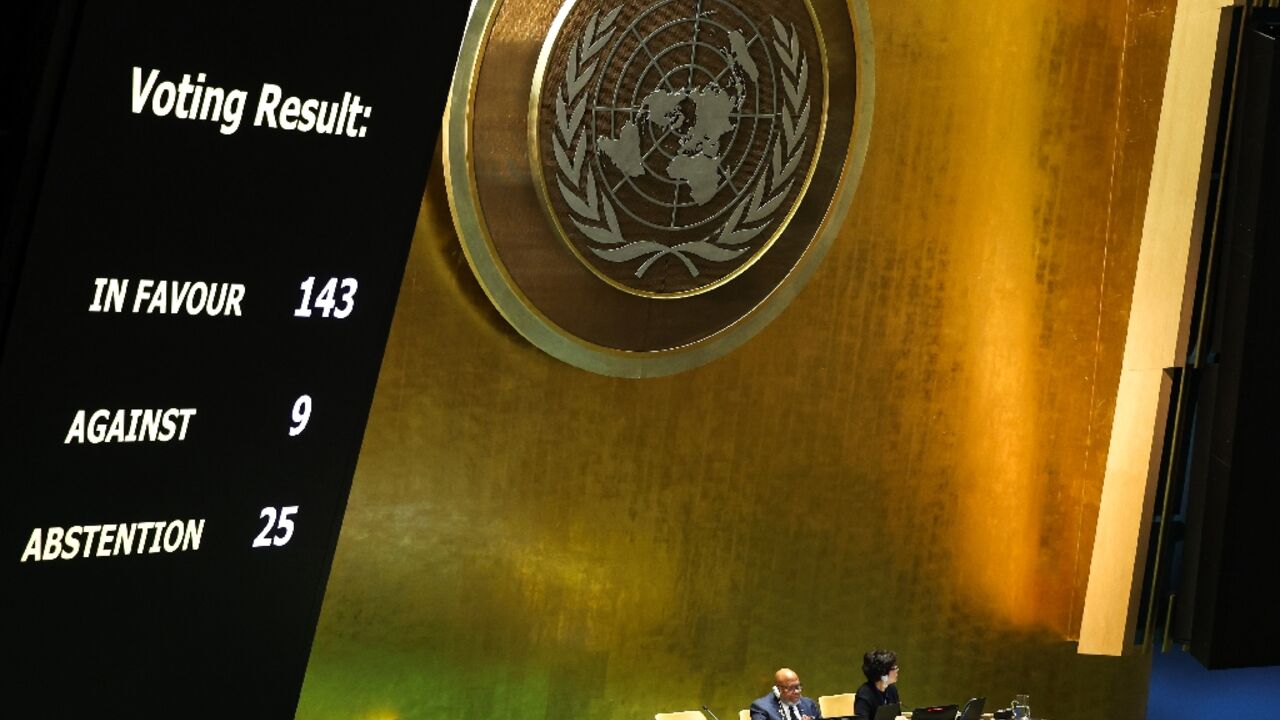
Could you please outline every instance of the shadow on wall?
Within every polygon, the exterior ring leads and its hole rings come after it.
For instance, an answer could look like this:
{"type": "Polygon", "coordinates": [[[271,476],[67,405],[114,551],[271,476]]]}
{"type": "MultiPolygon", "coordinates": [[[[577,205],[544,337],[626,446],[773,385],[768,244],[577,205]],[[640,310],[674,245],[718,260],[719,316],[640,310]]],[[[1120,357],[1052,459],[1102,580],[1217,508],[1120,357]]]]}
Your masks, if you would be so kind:
{"type": "Polygon", "coordinates": [[[1177,720],[1196,718],[1230,718],[1234,720],[1274,720],[1280,716],[1280,666],[1208,671],[1189,653],[1176,650],[1166,653],[1155,653],[1153,659],[1146,720],[1177,720]]]}

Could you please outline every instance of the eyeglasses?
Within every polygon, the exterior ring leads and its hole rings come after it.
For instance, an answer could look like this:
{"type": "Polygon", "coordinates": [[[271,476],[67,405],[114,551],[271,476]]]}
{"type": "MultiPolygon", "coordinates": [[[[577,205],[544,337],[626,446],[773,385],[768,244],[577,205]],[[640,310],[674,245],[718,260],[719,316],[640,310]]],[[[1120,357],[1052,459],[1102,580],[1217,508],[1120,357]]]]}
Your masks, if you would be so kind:
{"type": "Polygon", "coordinates": [[[784,692],[797,692],[803,690],[803,685],[799,683],[787,686],[781,686],[779,689],[784,692]]]}
{"type": "Polygon", "coordinates": [[[890,672],[895,672],[899,671],[899,666],[896,665],[890,668],[890,672]]]}

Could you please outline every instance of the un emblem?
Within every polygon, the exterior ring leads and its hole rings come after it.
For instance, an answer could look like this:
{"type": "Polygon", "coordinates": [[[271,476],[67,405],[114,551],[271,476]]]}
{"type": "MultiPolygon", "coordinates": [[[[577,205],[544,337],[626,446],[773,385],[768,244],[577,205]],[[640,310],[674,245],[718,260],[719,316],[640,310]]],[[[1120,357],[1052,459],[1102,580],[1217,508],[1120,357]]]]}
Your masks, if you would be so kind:
{"type": "Polygon", "coordinates": [[[557,231],[589,269],[616,288],[642,295],[677,296],[709,290],[738,275],[775,241],[806,186],[822,122],[811,96],[822,97],[821,72],[810,61],[820,44],[807,12],[783,19],[756,6],[754,15],[733,2],[670,0],[636,8],[597,9],[584,2],[568,6],[558,31],[544,43],[544,73],[535,79],[530,124],[535,167],[557,231]]]}
{"type": "Polygon", "coordinates": [[[872,68],[866,0],[569,0],[557,6],[479,0],[468,28],[446,122],[445,160],[456,227],[472,267],[495,305],[527,338],[549,353],[583,368],[614,375],[660,375],[701,364],[737,346],[777,314],[804,283],[837,234],[857,181],[869,136],[872,68]],[[513,158],[527,157],[527,175],[513,158]]]}

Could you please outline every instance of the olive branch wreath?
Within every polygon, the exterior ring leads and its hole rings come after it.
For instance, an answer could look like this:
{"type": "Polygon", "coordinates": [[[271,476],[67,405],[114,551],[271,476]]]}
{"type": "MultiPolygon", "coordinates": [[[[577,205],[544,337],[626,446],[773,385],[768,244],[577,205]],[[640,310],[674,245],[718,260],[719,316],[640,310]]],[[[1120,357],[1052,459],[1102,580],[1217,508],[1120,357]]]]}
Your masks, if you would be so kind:
{"type": "Polygon", "coordinates": [[[776,211],[795,183],[794,175],[808,140],[806,129],[811,107],[807,92],[809,68],[793,24],[789,31],[776,17],[771,17],[777,37],[773,44],[779,59],[788,72],[781,74],[785,94],[781,115],[783,134],[773,143],[771,173],[762,173],[750,195],[739,202],[721,229],[702,239],[670,246],[650,240],[625,240],[612,204],[596,184],[595,174],[586,165],[586,128],[582,127],[588,98],[584,92],[598,65],[591,62],[612,37],[621,5],[601,17],[599,10],[591,16],[579,42],[570,48],[564,82],[556,97],[555,106],[558,135],[553,131],[553,147],[560,174],[556,178],[563,199],[577,217],[570,215],[575,226],[599,247],[588,247],[594,254],[609,262],[624,262],[648,255],[634,274],[640,279],[658,259],[671,254],[683,262],[693,278],[700,274],[688,255],[718,262],[734,259],[750,248],[743,246],[770,225],[769,216],[776,211]],[[798,113],[793,123],[792,109],[798,113]],[[583,187],[583,170],[587,173],[583,187]]]}

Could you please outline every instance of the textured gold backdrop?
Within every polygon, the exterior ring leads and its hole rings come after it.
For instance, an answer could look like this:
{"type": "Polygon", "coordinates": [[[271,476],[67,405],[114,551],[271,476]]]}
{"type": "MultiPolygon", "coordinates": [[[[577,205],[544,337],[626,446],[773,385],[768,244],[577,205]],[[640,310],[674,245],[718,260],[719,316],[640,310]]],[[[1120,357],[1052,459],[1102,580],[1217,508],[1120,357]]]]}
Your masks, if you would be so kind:
{"type": "Polygon", "coordinates": [[[1001,707],[1017,692],[1031,692],[1037,717],[1141,718],[1146,695],[1147,659],[1080,657],[1074,651],[1111,419],[1172,21],[1172,0],[967,2],[872,0],[877,97],[868,163],[843,232],[809,285],[778,319],[742,348],[707,366],[665,379],[634,381],[594,376],[541,354],[505,323],[476,284],[451,225],[437,158],[419,222],[299,709],[299,718],[471,718],[647,720],[656,712],[709,705],[725,720],[766,691],[779,664],[797,668],[811,696],[855,690],[861,653],[875,645],[895,648],[902,659],[901,691],[907,704],[957,702],[979,693],[1001,707]]]}

